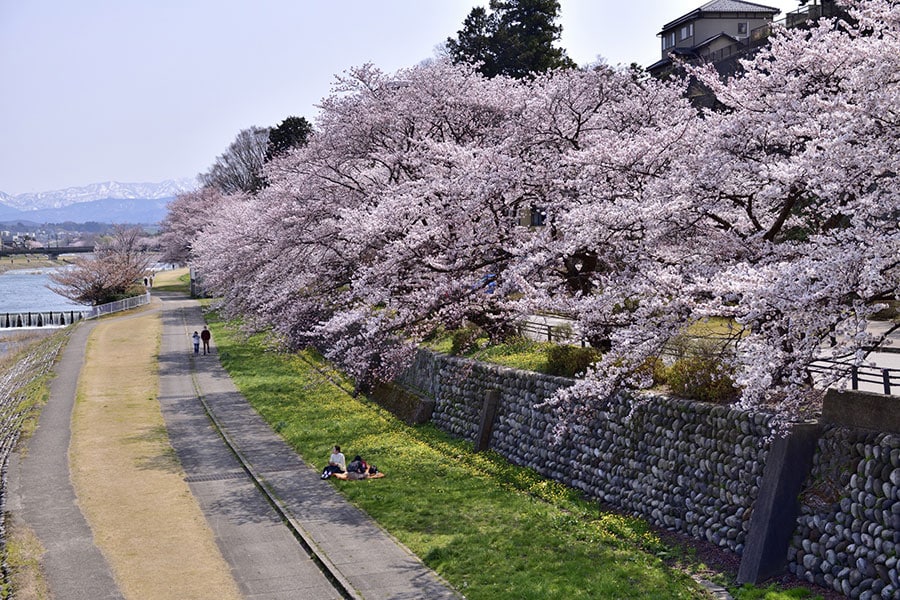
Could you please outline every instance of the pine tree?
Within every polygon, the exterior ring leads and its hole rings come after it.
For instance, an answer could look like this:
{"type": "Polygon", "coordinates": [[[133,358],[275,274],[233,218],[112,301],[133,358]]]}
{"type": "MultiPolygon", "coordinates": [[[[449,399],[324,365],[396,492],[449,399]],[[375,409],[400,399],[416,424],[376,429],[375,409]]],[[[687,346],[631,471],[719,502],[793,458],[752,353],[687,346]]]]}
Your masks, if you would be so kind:
{"type": "Polygon", "coordinates": [[[490,0],[490,14],[482,7],[473,8],[463,24],[463,28],[457,32],[457,39],[447,38],[448,49],[454,63],[478,63],[480,72],[488,77],[500,75],[522,78],[560,68],[572,68],[576,66],[563,49],[554,46],[561,36],[562,27],[554,22],[559,18],[560,4],[558,0],[490,0]]]}

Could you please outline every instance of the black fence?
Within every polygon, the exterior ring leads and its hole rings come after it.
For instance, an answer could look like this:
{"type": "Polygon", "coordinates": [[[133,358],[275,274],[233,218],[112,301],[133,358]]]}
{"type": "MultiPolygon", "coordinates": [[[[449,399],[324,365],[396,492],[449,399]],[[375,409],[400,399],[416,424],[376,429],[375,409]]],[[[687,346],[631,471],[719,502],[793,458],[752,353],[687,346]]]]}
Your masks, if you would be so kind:
{"type": "MultiPolygon", "coordinates": [[[[900,396],[900,369],[863,365],[854,365],[838,360],[822,359],[811,362],[808,369],[812,376],[847,382],[852,390],[859,390],[861,385],[866,384],[878,387],[883,394],[900,396]]],[[[671,360],[678,360],[703,352],[702,347],[707,352],[716,349],[721,352],[735,351],[740,335],[725,335],[708,334],[697,336],[684,336],[666,345],[662,353],[671,360]]],[[[545,315],[560,321],[555,324],[530,321],[522,321],[517,325],[520,335],[535,340],[561,344],[579,345],[583,347],[591,345],[570,326],[563,315],[545,315]]],[[[865,348],[869,351],[889,353],[900,353],[900,348],[865,348]]]]}
{"type": "Polygon", "coordinates": [[[872,384],[881,387],[882,393],[886,395],[900,395],[900,369],[863,365],[853,365],[834,360],[823,359],[812,362],[808,368],[812,375],[823,375],[831,377],[838,375],[841,380],[848,381],[852,390],[860,390],[860,384],[872,384]]]}

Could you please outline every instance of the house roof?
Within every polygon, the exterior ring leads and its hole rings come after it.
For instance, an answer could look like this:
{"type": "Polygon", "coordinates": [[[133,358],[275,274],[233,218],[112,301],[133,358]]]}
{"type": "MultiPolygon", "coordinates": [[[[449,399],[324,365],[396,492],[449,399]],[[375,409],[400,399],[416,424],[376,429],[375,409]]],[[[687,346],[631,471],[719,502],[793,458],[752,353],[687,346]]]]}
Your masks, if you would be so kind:
{"type": "Polygon", "coordinates": [[[761,16],[768,15],[774,15],[780,13],[780,9],[777,8],[740,0],[711,0],[698,8],[664,25],[660,34],[683,23],[702,17],[704,13],[757,13],[761,16]]]}
{"type": "MultiPolygon", "coordinates": [[[[699,57],[698,50],[710,44],[716,40],[721,38],[725,38],[734,43],[738,43],[740,40],[726,33],[723,32],[712,36],[691,47],[676,47],[669,50],[668,54],[683,57],[690,59],[699,57]]],[[[656,69],[660,68],[672,62],[671,58],[668,56],[647,67],[646,70],[651,72],[656,69]]]]}
{"type": "Polygon", "coordinates": [[[733,43],[737,43],[741,41],[729,34],[723,32],[712,36],[691,47],[691,51],[695,51],[705,46],[710,44],[714,41],[720,38],[726,38],[733,43]]]}

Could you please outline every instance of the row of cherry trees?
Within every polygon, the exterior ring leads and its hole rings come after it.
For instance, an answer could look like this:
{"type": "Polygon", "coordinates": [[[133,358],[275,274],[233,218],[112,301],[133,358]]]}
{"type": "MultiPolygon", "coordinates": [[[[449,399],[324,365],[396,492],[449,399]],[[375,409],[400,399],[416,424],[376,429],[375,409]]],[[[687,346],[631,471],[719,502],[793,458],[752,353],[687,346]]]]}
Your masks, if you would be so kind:
{"type": "Polygon", "coordinates": [[[631,71],[604,67],[558,71],[529,80],[487,79],[471,68],[437,61],[388,75],[369,65],[348,72],[324,101],[310,142],[265,165],[266,187],[251,195],[206,189],[179,197],[170,207],[168,238],[191,246],[192,260],[228,309],[254,327],[275,329],[293,348],[315,343],[360,379],[391,376],[407,360],[415,343],[439,328],[473,322],[499,337],[515,319],[542,310],[569,313],[589,339],[611,345],[585,379],[558,399],[561,407],[574,415],[614,396],[622,387],[647,385],[645,364],[690,323],[709,316],[731,317],[745,329],[732,362],[745,406],[768,404],[793,417],[817,402],[805,366],[822,354],[864,356],[866,319],[900,288],[900,204],[897,189],[900,123],[900,7],[891,0],[861,0],[852,4],[854,24],[824,21],[811,30],[780,31],[746,66],[744,75],[723,83],[711,69],[690,71],[719,99],[716,110],[696,110],[684,96],[684,82],[648,80],[631,71]],[[543,227],[522,226],[522,217],[535,210],[546,215],[543,227]]]}

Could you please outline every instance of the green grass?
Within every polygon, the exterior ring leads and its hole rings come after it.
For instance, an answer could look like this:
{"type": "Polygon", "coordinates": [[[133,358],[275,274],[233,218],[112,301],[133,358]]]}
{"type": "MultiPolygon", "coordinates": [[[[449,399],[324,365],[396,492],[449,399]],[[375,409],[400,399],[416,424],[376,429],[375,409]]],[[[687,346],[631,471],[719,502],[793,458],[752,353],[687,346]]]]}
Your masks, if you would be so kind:
{"type": "MultiPolygon", "coordinates": [[[[546,373],[548,365],[548,354],[554,345],[546,342],[537,342],[521,337],[517,337],[501,343],[489,344],[488,338],[477,338],[471,349],[458,355],[460,356],[493,364],[519,369],[546,373]]],[[[447,354],[452,354],[452,333],[447,333],[428,342],[425,346],[436,352],[447,354]]]]}
{"type": "Polygon", "coordinates": [[[153,289],[155,291],[190,293],[190,273],[185,273],[174,280],[166,280],[155,282],[153,289]]]}
{"type": "Polygon", "coordinates": [[[470,444],[450,438],[432,426],[408,427],[365,399],[353,399],[345,391],[353,386],[332,370],[329,380],[317,369],[326,366],[312,354],[285,355],[268,350],[259,337],[244,339],[208,315],[221,359],[241,391],[261,414],[314,468],[324,467],[332,444],[339,443],[348,455],[360,454],[387,474],[386,478],[359,482],[328,481],[321,485],[333,485],[470,599],[616,598],[703,598],[696,584],[686,575],[666,565],[660,557],[670,553],[643,521],[599,511],[596,504],[582,500],[577,492],[537,476],[533,471],[512,466],[496,454],[474,454],[470,444]]]}
{"type": "Polygon", "coordinates": [[[714,337],[727,336],[732,336],[744,330],[734,319],[727,317],[707,317],[691,324],[685,331],[686,335],[699,337],[710,336],[714,337]]]}

